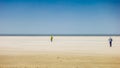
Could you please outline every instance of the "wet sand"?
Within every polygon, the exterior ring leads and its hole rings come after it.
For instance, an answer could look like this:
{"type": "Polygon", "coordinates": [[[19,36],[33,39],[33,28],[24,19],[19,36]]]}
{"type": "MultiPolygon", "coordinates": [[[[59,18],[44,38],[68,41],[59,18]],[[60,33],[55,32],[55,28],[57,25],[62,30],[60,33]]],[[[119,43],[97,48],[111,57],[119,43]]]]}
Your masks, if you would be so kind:
{"type": "Polygon", "coordinates": [[[50,37],[48,36],[0,36],[0,68],[120,68],[120,36],[113,36],[113,47],[109,47],[108,40],[109,37],[105,36],[54,36],[54,38],[53,42],[50,42],[50,37]]]}

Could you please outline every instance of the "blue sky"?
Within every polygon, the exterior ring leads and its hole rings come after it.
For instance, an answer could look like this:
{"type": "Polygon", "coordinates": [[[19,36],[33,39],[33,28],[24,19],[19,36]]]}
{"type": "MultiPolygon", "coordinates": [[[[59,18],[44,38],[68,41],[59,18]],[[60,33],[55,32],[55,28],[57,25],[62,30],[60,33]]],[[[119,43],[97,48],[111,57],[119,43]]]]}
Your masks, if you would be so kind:
{"type": "Polygon", "coordinates": [[[120,34],[120,0],[0,0],[0,34],[120,34]]]}

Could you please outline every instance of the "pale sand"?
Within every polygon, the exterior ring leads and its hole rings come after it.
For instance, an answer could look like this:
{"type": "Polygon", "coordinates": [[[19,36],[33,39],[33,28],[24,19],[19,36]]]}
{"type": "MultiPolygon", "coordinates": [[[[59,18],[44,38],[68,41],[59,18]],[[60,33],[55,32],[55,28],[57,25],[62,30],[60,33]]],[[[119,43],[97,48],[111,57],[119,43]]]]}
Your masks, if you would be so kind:
{"type": "Polygon", "coordinates": [[[56,36],[55,35],[54,40],[51,44],[50,39],[50,37],[48,36],[0,36],[0,68],[120,68],[120,36],[113,36],[113,47],[110,48],[108,42],[108,38],[110,37],[104,36],[56,36]]]}

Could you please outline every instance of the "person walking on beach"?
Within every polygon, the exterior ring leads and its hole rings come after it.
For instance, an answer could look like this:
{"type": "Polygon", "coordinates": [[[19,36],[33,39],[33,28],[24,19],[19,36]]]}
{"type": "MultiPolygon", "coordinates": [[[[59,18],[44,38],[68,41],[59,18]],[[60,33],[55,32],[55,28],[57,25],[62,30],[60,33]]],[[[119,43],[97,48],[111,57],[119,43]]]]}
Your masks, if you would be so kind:
{"type": "Polygon", "coordinates": [[[50,38],[51,42],[53,41],[53,37],[52,34],[50,38]]]}
{"type": "Polygon", "coordinates": [[[109,40],[109,44],[111,48],[112,46],[112,41],[113,41],[111,37],[107,40],[109,40]]]}

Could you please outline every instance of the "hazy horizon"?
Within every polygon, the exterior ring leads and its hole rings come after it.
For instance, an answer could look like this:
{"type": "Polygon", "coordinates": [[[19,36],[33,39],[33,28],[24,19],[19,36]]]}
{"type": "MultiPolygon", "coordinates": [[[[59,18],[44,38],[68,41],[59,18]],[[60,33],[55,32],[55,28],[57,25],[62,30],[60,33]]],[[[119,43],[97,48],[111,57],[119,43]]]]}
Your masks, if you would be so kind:
{"type": "Polygon", "coordinates": [[[120,34],[0,34],[0,36],[52,36],[50,35],[57,36],[120,36],[120,34]]]}

